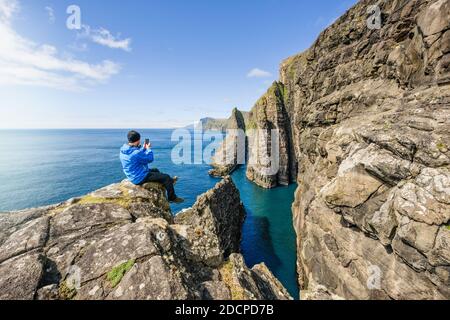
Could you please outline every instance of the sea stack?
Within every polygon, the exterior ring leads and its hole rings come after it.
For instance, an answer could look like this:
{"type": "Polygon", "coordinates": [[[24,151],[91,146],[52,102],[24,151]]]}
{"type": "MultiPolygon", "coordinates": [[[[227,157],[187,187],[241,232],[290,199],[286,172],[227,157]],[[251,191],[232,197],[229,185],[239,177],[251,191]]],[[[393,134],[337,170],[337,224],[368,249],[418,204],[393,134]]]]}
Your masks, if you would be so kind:
{"type": "Polygon", "coordinates": [[[247,113],[243,113],[236,108],[234,108],[231,116],[227,121],[225,128],[226,135],[220,147],[212,158],[211,161],[211,166],[214,168],[209,171],[210,175],[214,177],[223,177],[230,174],[240,165],[245,163],[246,151],[246,138],[245,134],[247,113]]]}

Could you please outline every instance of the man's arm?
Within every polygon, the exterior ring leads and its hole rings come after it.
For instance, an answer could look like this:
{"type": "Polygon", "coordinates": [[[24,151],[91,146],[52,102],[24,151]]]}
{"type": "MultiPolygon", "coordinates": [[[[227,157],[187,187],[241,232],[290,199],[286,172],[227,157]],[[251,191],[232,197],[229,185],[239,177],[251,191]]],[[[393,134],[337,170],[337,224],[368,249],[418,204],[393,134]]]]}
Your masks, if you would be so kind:
{"type": "Polygon", "coordinates": [[[154,161],[154,157],[153,152],[149,147],[148,149],[142,148],[139,154],[139,158],[142,163],[147,164],[148,164],[154,161]]]}

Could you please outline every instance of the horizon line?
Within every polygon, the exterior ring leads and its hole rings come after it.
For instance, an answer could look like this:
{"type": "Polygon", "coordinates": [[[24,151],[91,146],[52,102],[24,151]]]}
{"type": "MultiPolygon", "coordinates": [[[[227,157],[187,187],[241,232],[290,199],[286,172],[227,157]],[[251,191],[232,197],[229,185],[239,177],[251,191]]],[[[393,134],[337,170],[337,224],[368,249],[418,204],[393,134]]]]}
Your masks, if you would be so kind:
{"type": "Polygon", "coordinates": [[[159,127],[149,128],[151,127],[146,128],[142,127],[143,128],[133,127],[124,128],[114,127],[99,127],[77,128],[43,128],[32,128],[34,127],[28,128],[0,128],[0,131],[13,130],[132,130],[130,129],[139,130],[150,130],[161,129],[159,130],[166,129],[182,129],[190,126],[188,125],[189,126],[171,127],[159,127]]]}

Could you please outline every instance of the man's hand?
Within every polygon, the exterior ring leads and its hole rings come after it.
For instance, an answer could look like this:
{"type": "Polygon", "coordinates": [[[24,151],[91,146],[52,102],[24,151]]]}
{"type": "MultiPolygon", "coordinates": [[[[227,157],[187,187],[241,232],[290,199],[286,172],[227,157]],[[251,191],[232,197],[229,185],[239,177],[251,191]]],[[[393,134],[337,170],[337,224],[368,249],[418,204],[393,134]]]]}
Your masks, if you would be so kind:
{"type": "Polygon", "coordinates": [[[144,144],[144,149],[146,149],[147,150],[151,148],[151,143],[149,142],[148,144],[144,144]]]}

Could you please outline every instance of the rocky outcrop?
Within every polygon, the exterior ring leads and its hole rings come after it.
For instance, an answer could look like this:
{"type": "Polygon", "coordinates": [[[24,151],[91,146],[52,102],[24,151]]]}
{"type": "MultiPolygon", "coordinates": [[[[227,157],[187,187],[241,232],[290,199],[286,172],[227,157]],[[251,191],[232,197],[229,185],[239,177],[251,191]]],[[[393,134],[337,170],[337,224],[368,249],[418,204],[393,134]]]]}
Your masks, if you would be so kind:
{"type": "MultiPolygon", "coordinates": [[[[299,185],[293,207],[293,216],[298,242],[298,270],[303,299],[450,299],[450,293],[450,45],[450,2],[446,0],[391,0],[379,2],[381,29],[369,28],[368,22],[373,1],[362,0],[321,34],[311,48],[284,61],[281,66],[280,78],[256,104],[249,116],[247,129],[278,129],[280,136],[280,172],[267,174],[267,159],[263,158],[265,165],[248,165],[247,178],[264,187],[274,187],[295,177],[299,185]]],[[[270,142],[255,139],[250,144],[270,155],[270,142]]]]}
{"type": "Polygon", "coordinates": [[[209,175],[216,177],[223,177],[228,175],[234,171],[238,166],[245,163],[246,151],[246,139],[245,134],[247,113],[244,113],[235,108],[233,109],[231,117],[227,120],[226,129],[226,135],[221,145],[217,150],[211,160],[211,166],[214,168],[209,171],[209,175]]]}
{"type": "Polygon", "coordinates": [[[223,264],[219,270],[221,276],[223,280],[227,284],[230,289],[231,297],[234,300],[268,300],[291,299],[288,292],[276,278],[272,274],[264,263],[259,264],[250,269],[246,266],[242,255],[236,254],[231,254],[227,262],[223,264]]]}
{"type": "Polygon", "coordinates": [[[165,191],[159,184],[147,184],[142,187],[135,186],[126,181],[106,187],[81,198],[72,199],[59,205],[2,214],[0,218],[0,299],[90,299],[230,299],[235,298],[258,299],[291,299],[286,291],[263,264],[248,269],[239,253],[241,230],[245,215],[238,191],[228,176],[214,188],[200,197],[194,206],[174,219],[164,195],[165,191]]]}
{"type": "Polygon", "coordinates": [[[209,265],[216,267],[223,263],[223,257],[227,257],[232,253],[236,253],[240,251],[240,246],[242,227],[245,217],[245,211],[240,199],[239,192],[231,181],[231,178],[227,177],[212,189],[199,197],[193,207],[178,214],[175,219],[176,224],[174,228],[181,236],[182,242],[185,246],[185,251],[192,254],[192,259],[206,262],[209,265]]]}

